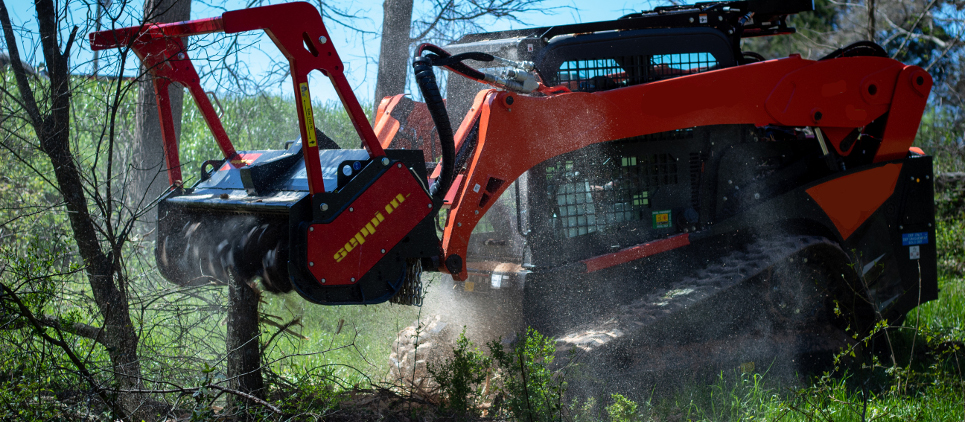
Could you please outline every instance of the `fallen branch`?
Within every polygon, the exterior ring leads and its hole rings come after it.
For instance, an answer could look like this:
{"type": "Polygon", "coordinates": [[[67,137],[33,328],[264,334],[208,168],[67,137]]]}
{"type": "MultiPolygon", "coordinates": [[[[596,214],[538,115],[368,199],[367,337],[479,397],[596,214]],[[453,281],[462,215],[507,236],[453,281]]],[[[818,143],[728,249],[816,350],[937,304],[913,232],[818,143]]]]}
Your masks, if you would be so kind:
{"type": "Polygon", "coordinates": [[[238,396],[265,407],[277,414],[283,413],[280,409],[264,400],[244,392],[229,388],[220,386],[216,384],[208,384],[200,387],[179,388],[160,390],[141,389],[127,390],[114,390],[120,393],[147,394],[161,394],[180,393],[184,394],[193,393],[205,388],[215,389],[226,393],[238,396]]]}

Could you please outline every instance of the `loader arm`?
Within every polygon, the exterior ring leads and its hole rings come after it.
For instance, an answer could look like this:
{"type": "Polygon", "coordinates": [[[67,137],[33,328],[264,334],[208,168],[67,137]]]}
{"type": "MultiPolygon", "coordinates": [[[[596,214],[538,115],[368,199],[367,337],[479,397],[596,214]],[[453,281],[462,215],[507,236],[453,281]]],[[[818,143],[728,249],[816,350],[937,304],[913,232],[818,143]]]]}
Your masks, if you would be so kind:
{"type": "MultiPolygon", "coordinates": [[[[845,156],[852,152],[850,147],[842,144],[846,135],[855,130],[870,132],[872,122],[884,119],[884,134],[868,133],[882,140],[873,161],[882,162],[904,158],[914,139],[932,84],[932,78],[921,68],[880,57],[853,57],[814,61],[793,57],[725,69],[608,91],[590,93],[576,92],[538,97],[493,90],[478,94],[470,111],[456,133],[457,152],[470,147],[472,153],[460,180],[449,192],[453,199],[442,242],[447,271],[460,281],[466,278],[465,258],[470,234],[497,197],[524,172],[547,159],[597,143],[692,127],[722,124],[746,124],[820,128],[836,151],[845,156]]],[[[617,261],[641,258],[651,251],[667,249],[650,247],[624,253],[617,261]]],[[[391,113],[383,113],[382,127],[391,127],[391,113]]],[[[684,239],[674,239],[675,248],[687,244],[684,239]]]]}

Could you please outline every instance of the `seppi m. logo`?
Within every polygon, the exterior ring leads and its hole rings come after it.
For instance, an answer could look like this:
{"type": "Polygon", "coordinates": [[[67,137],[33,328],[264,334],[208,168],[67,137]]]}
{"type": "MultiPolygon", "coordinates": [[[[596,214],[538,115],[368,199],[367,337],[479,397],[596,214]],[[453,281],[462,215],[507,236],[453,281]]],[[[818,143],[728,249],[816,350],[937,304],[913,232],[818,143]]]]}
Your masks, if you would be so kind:
{"type": "MultiPolygon", "coordinates": [[[[365,243],[365,239],[375,233],[377,228],[386,218],[381,212],[377,211],[374,217],[355,233],[333,257],[337,263],[344,259],[349,253],[358,246],[365,243]]],[[[402,194],[398,194],[390,201],[385,205],[384,210],[387,215],[391,214],[407,199],[402,194]]]]}

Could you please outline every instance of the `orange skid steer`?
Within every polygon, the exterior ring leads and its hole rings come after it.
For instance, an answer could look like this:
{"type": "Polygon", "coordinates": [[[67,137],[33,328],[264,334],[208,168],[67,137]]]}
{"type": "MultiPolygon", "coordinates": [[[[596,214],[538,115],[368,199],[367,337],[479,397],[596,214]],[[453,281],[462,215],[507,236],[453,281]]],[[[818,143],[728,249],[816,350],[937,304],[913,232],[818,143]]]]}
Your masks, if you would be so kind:
{"type": "Polygon", "coordinates": [[[419,45],[413,66],[424,104],[397,95],[382,102],[373,130],[344,76],[344,67],[317,10],[308,3],[289,3],[227,12],[216,18],[126,28],[90,34],[93,49],[131,48],[154,77],[171,189],[159,203],[156,258],[163,276],[183,286],[235,278],[261,281],[269,291],[296,291],[308,300],[319,304],[422,303],[422,271],[449,273],[457,282],[479,273],[493,290],[512,284],[526,291],[528,309],[535,313],[573,309],[593,289],[619,303],[649,285],[665,285],[711,264],[724,251],[745,249],[757,239],[800,236],[812,238],[776,261],[819,248],[828,273],[859,264],[859,277],[823,282],[844,284],[857,302],[852,311],[899,319],[917,304],[937,297],[931,158],[911,148],[933,83],[927,71],[892,60],[876,44],[857,43],[816,61],[794,56],[769,61],[740,49],[740,38],[791,33],[786,16],[811,9],[810,2],[729,1],[660,8],[609,21],[470,35],[445,48],[427,44],[419,45]],[[229,34],[262,29],[289,61],[301,137],[282,150],[236,151],[209,102],[181,38],[218,31],[229,34]],[[183,176],[166,88],[173,82],[188,88],[225,156],[202,164],[198,181],[189,186],[183,176]],[[339,149],[315,125],[306,76],[315,69],[331,79],[365,149],[339,149]],[[452,71],[445,102],[435,79],[434,66],[452,71]],[[474,251],[513,247],[518,258],[491,258],[474,251]],[[508,241],[497,236],[502,229],[516,232],[508,241]],[[465,116],[454,129],[448,114],[465,116]]]}

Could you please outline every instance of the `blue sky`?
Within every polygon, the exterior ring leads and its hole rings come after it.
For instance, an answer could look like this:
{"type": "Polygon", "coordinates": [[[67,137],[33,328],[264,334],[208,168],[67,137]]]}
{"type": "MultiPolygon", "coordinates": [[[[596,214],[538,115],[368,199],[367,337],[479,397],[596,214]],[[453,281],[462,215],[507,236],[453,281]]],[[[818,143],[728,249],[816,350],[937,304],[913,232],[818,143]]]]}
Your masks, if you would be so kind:
{"type": "MultiPolygon", "coordinates": [[[[328,19],[326,24],[340,55],[345,63],[347,77],[361,101],[370,101],[374,93],[379,44],[378,35],[382,29],[382,0],[364,0],[348,1],[326,0],[325,4],[330,4],[356,17],[349,24],[369,34],[363,34],[328,19]]],[[[236,56],[225,58],[225,46],[217,41],[220,37],[213,35],[194,38],[190,53],[201,73],[209,75],[203,81],[206,89],[229,93],[240,91],[237,86],[224,84],[224,74],[207,73],[216,68],[212,62],[228,59],[235,71],[248,73],[255,81],[264,81],[271,69],[273,59],[282,57],[263,33],[241,39],[251,45],[236,56]]],[[[545,13],[533,12],[523,13],[518,16],[525,25],[504,20],[485,22],[485,27],[496,30],[615,19],[624,14],[666,3],[661,1],[544,0],[545,13]]],[[[94,0],[73,0],[66,3],[69,12],[65,29],[75,25],[80,26],[79,35],[83,35],[79,48],[71,57],[76,74],[91,72],[93,54],[89,49],[86,34],[93,31],[92,22],[94,0]]],[[[20,49],[22,57],[33,65],[42,61],[37,38],[29,35],[37,29],[32,0],[7,0],[6,4],[15,26],[21,25],[20,49]]],[[[109,13],[117,18],[117,26],[136,25],[142,9],[142,1],[114,0],[109,13]]],[[[192,19],[219,16],[223,11],[241,8],[245,2],[234,0],[224,2],[195,0],[192,4],[192,19]]],[[[324,101],[338,99],[327,82],[312,80],[312,97],[324,101]]],[[[117,74],[116,53],[102,51],[100,63],[103,72],[117,74]]],[[[266,86],[270,92],[289,92],[290,82],[266,86]]],[[[430,4],[427,0],[416,0],[416,14],[430,4]]],[[[127,64],[124,74],[128,76],[136,74],[136,65],[127,64]]],[[[63,9],[64,3],[60,0],[58,5],[63,9]]]]}

